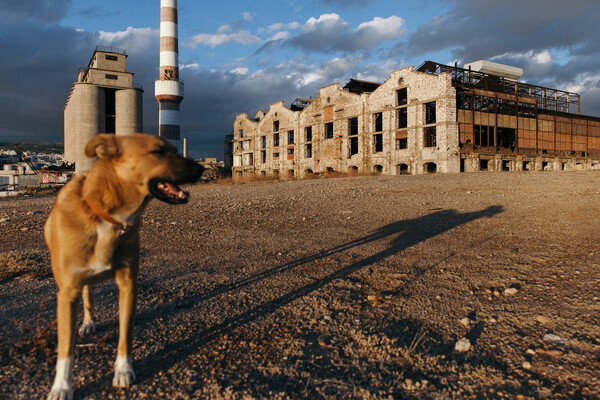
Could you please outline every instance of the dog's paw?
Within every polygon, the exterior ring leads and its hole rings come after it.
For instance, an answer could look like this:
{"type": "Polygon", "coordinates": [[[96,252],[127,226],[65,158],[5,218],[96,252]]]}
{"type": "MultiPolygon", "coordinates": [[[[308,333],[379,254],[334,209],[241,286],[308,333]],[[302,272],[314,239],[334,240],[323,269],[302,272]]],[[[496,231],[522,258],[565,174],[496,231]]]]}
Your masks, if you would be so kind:
{"type": "Polygon", "coordinates": [[[91,322],[83,323],[79,329],[78,333],[80,337],[84,337],[94,333],[96,332],[96,325],[92,320],[91,322]]]}
{"type": "Polygon", "coordinates": [[[115,372],[113,380],[113,386],[118,387],[125,388],[130,386],[135,380],[135,375],[130,357],[117,357],[117,360],[115,364],[115,372]]]}
{"type": "Polygon", "coordinates": [[[53,388],[49,394],[47,398],[47,400],[72,400],[73,396],[72,395],[72,391],[68,389],[60,388],[53,388]]]}

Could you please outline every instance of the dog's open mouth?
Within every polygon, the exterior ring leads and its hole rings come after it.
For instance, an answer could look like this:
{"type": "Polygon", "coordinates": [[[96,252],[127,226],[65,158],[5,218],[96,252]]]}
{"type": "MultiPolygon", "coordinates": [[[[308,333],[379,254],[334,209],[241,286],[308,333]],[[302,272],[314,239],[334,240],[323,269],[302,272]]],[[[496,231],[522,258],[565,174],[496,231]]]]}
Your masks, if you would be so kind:
{"type": "Polygon", "coordinates": [[[151,194],[156,198],[162,201],[172,204],[178,204],[187,203],[190,196],[189,193],[181,189],[175,184],[171,182],[164,180],[156,179],[150,180],[149,189],[151,194]]]}

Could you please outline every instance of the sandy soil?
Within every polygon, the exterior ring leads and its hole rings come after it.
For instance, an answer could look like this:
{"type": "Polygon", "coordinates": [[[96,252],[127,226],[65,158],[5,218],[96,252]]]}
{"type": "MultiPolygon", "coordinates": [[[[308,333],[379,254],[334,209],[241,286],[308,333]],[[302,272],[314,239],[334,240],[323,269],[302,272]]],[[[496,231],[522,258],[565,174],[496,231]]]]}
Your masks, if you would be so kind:
{"type": "MultiPolygon", "coordinates": [[[[389,177],[382,176],[193,186],[191,204],[176,207],[153,201],[145,215],[142,230],[142,262],[134,355],[137,383],[129,389],[112,389],[111,383],[118,333],[116,284],[108,282],[95,286],[98,326],[96,335],[76,341],[74,398],[97,399],[208,398],[212,399],[289,398],[423,399],[470,398],[567,399],[600,397],[600,242],[600,173],[513,172],[389,177]],[[456,350],[457,343],[469,346],[467,351],[456,350]]],[[[49,256],[42,239],[42,226],[55,198],[50,196],[0,200],[0,398],[43,398],[52,384],[55,360],[55,284],[48,269],[49,256]]]]}

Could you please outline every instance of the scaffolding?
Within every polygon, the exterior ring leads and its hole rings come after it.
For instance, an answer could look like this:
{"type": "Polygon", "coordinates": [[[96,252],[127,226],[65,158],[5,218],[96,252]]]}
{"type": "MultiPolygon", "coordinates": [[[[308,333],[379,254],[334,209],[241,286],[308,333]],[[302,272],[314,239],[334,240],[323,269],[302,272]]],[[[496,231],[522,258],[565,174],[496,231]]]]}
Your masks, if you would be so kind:
{"type": "Polygon", "coordinates": [[[459,90],[477,89],[502,93],[519,97],[534,99],[539,110],[553,111],[567,113],[573,113],[580,114],[580,95],[575,93],[528,84],[508,79],[504,77],[475,71],[468,69],[461,68],[456,65],[452,66],[441,64],[431,61],[426,61],[418,67],[416,71],[437,75],[444,73],[451,73],[453,85],[459,90]]]}

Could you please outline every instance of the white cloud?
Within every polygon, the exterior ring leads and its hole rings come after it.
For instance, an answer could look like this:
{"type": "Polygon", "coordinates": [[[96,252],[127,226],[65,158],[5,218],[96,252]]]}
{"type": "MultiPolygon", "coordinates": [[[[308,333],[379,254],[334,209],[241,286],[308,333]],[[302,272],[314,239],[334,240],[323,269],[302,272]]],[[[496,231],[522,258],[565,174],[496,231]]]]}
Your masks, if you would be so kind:
{"type": "Polygon", "coordinates": [[[99,31],[98,34],[99,45],[104,46],[121,48],[126,50],[130,54],[138,54],[146,52],[155,45],[159,39],[159,29],[143,28],[138,28],[128,27],[125,31],[109,32],[99,31]]]}
{"type": "Polygon", "coordinates": [[[279,32],[272,36],[267,39],[267,41],[271,41],[282,40],[287,39],[289,36],[289,32],[285,31],[281,31],[283,32],[279,32]]]}
{"type": "Polygon", "coordinates": [[[230,71],[231,73],[239,75],[246,75],[248,72],[248,68],[243,67],[239,67],[230,71]]]}
{"type": "Polygon", "coordinates": [[[386,40],[395,38],[403,34],[404,30],[403,28],[404,24],[404,20],[400,17],[393,15],[387,18],[376,17],[371,21],[361,23],[355,31],[356,34],[373,36],[377,36],[379,40],[386,40]]]}
{"type": "Polygon", "coordinates": [[[356,51],[368,49],[389,40],[398,39],[405,33],[403,19],[394,15],[387,18],[376,17],[372,20],[359,24],[356,29],[351,29],[351,25],[337,14],[324,14],[317,18],[311,17],[302,28],[300,33],[291,40],[292,44],[307,50],[312,50],[325,52],[332,51],[356,51]]]}
{"type": "Polygon", "coordinates": [[[199,64],[197,63],[184,64],[180,63],[179,65],[179,69],[182,70],[186,69],[197,70],[200,68],[199,64]]]}
{"type": "Polygon", "coordinates": [[[269,25],[266,29],[267,32],[271,33],[284,30],[295,30],[300,28],[302,26],[297,22],[286,23],[288,24],[281,23],[277,23],[269,25]]]}
{"type": "Polygon", "coordinates": [[[261,43],[261,39],[245,30],[240,30],[233,33],[221,33],[224,32],[229,32],[231,29],[229,25],[224,25],[219,28],[218,33],[212,34],[201,33],[194,36],[186,43],[186,46],[193,48],[197,47],[199,45],[204,45],[213,48],[231,41],[247,45],[261,43]]]}

